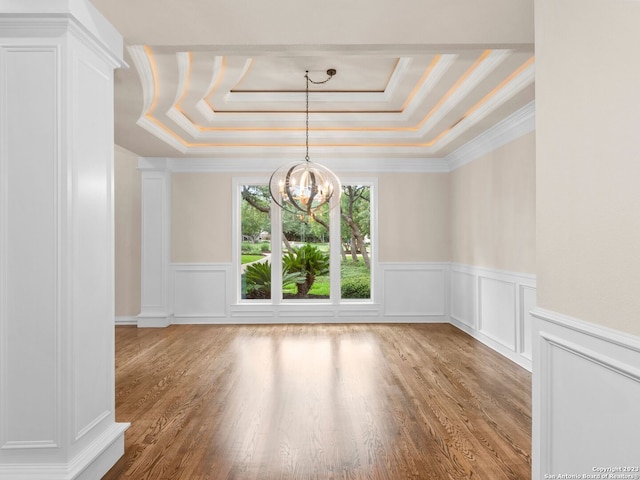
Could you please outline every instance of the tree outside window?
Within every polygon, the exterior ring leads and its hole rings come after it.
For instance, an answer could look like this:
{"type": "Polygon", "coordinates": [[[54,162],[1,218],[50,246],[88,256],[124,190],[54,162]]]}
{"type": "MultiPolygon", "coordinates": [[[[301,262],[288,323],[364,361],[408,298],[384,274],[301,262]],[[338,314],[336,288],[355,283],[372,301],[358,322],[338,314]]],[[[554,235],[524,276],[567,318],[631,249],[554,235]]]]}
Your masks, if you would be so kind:
{"type": "Polygon", "coordinates": [[[362,300],[371,298],[371,189],[369,185],[343,185],[340,209],[340,250],[331,252],[330,233],[330,217],[328,207],[317,214],[315,219],[283,211],[278,225],[272,224],[271,214],[272,205],[267,185],[242,185],[241,190],[242,277],[241,292],[243,299],[270,300],[274,264],[282,271],[282,294],[284,299],[307,300],[321,300],[330,298],[331,264],[331,255],[340,255],[340,274],[333,278],[341,278],[341,300],[362,300]],[[272,228],[281,228],[282,245],[280,258],[273,258],[271,250],[272,228]]]}

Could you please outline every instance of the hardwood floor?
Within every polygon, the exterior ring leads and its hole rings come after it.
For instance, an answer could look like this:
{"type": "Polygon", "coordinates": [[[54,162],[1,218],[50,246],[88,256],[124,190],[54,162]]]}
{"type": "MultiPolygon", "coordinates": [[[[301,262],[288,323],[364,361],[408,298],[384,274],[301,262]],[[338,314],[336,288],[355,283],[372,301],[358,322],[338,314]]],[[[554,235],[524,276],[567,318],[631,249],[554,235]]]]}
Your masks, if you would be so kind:
{"type": "Polygon", "coordinates": [[[126,434],[126,453],[103,479],[180,479],[184,480],[227,479],[432,479],[525,480],[531,477],[531,375],[526,371],[448,324],[422,325],[376,325],[172,326],[165,329],[116,328],[116,418],[133,424],[126,434]]]}

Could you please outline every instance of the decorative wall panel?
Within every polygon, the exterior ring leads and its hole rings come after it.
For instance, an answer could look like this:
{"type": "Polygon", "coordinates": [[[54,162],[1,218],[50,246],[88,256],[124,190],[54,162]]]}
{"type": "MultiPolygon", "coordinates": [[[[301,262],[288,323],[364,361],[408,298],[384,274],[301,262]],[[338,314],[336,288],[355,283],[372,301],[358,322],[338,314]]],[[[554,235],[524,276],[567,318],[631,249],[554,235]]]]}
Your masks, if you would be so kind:
{"type": "Polygon", "coordinates": [[[525,368],[531,370],[531,319],[529,311],[535,307],[536,297],[535,276],[458,264],[451,264],[451,276],[450,319],[451,323],[525,368]]]}
{"type": "Polygon", "coordinates": [[[55,46],[45,47],[12,47],[0,50],[2,80],[0,98],[5,101],[0,107],[0,207],[0,339],[1,345],[0,426],[0,448],[27,448],[53,446],[58,442],[56,411],[58,407],[57,368],[59,356],[56,334],[60,327],[60,308],[56,286],[59,267],[56,245],[59,232],[57,217],[58,204],[56,175],[61,163],[58,150],[58,131],[54,119],[61,113],[57,95],[59,53],[55,46]],[[38,141],[33,141],[32,130],[39,131],[38,141]],[[33,408],[27,399],[36,399],[37,408],[33,408]]]}
{"type": "Polygon", "coordinates": [[[515,291],[515,283],[486,277],[479,277],[479,328],[480,332],[507,347],[515,351],[516,312],[515,291]]]}
{"type": "Polygon", "coordinates": [[[451,318],[455,319],[471,328],[475,328],[476,321],[475,317],[476,303],[476,277],[472,274],[455,270],[451,272],[451,318]]]}
{"type": "Polygon", "coordinates": [[[640,340],[636,337],[541,309],[535,309],[534,314],[533,437],[533,479],[561,473],[576,475],[580,478],[599,478],[583,476],[603,474],[602,478],[612,478],[616,475],[627,475],[614,478],[638,478],[640,453],[636,429],[640,422],[640,340]],[[629,468],[637,470],[599,471],[593,468],[629,468]]]}
{"type": "Polygon", "coordinates": [[[447,314],[447,300],[448,264],[418,263],[405,264],[383,263],[382,267],[383,281],[383,305],[385,318],[403,318],[407,321],[445,321],[447,314]]]}
{"type": "Polygon", "coordinates": [[[227,282],[229,270],[228,265],[205,265],[173,264],[172,269],[173,273],[174,319],[175,323],[200,323],[216,318],[225,318],[227,314],[227,282]]]}
{"type": "Polygon", "coordinates": [[[112,195],[113,147],[111,139],[103,133],[110,130],[113,119],[111,100],[113,93],[112,70],[103,66],[104,71],[96,67],[97,61],[88,51],[80,50],[74,58],[78,80],[77,97],[73,105],[73,118],[77,134],[76,148],[73,158],[72,217],[73,233],[71,254],[74,275],[72,320],[74,333],[72,350],[74,374],[73,380],[74,422],[74,434],[78,440],[111,412],[114,384],[111,359],[113,355],[114,278],[113,201],[112,195]]]}

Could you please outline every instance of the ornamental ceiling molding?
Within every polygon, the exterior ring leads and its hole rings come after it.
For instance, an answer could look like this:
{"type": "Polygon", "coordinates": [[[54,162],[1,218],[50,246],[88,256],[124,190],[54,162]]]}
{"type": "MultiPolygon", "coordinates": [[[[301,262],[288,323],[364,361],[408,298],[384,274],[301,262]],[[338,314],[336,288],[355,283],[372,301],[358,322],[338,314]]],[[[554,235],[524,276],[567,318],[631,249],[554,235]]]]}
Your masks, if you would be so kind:
{"type": "MultiPolygon", "coordinates": [[[[476,160],[530,132],[535,131],[535,103],[531,102],[444,158],[384,158],[386,159],[319,157],[319,161],[325,163],[333,170],[340,173],[448,173],[476,160]]],[[[226,159],[212,158],[167,158],[139,157],[138,166],[141,171],[163,171],[177,173],[268,173],[279,165],[280,160],[250,157],[226,159]]]]}
{"type": "MultiPolygon", "coordinates": [[[[531,102],[469,142],[443,158],[387,158],[383,159],[319,157],[320,160],[338,173],[449,173],[488,154],[492,151],[535,130],[535,103],[531,102]]],[[[207,158],[169,158],[139,157],[138,168],[142,171],[164,171],[174,173],[268,173],[279,165],[280,160],[260,158],[235,158],[231,159],[207,158]]],[[[123,149],[125,153],[134,154],[123,149]]]]}
{"type": "MultiPolygon", "coordinates": [[[[535,81],[534,57],[530,57],[463,113],[453,124],[443,127],[442,122],[460,108],[461,103],[473,95],[475,89],[514,52],[508,49],[485,50],[429,110],[416,121],[416,114],[422,103],[459,57],[456,53],[437,54],[399,111],[355,112],[316,112],[312,124],[321,126],[312,128],[314,157],[332,156],[354,158],[366,156],[399,158],[412,157],[421,158],[438,157],[437,152],[498,109],[535,81]]],[[[225,59],[219,55],[215,56],[210,66],[210,79],[197,100],[193,102],[192,54],[188,52],[175,52],[178,75],[173,101],[164,115],[157,109],[159,93],[162,88],[151,48],[143,46],[128,47],[140,77],[143,91],[143,109],[136,123],[184,155],[207,155],[229,158],[252,158],[257,152],[265,158],[292,158],[302,153],[300,125],[304,114],[298,111],[268,112],[215,112],[207,98],[220,82],[225,59]],[[183,104],[188,97],[192,108],[201,113],[208,125],[197,122],[185,113],[183,104]],[[266,116],[271,126],[262,126],[257,120],[266,116]]],[[[371,100],[365,96],[376,95],[388,103],[398,89],[412,62],[412,57],[399,56],[384,92],[314,92],[315,101],[351,102],[367,104],[371,100]],[[365,94],[364,101],[357,97],[365,94]]],[[[300,100],[300,92],[250,92],[242,93],[227,92],[225,99],[233,98],[232,102],[243,102],[262,97],[262,101],[286,104],[300,100]]],[[[251,67],[251,60],[247,60],[236,85],[251,67]]]]}
{"type": "Polygon", "coordinates": [[[444,160],[448,166],[450,171],[453,171],[480,158],[528,133],[535,131],[535,102],[531,102],[472,140],[445,157],[444,160]]]}
{"type": "MultiPolygon", "coordinates": [[[[380,122],[394,122],[401,123],[407,121],[419,103],[432,89],[459,55],[445,54],[439,56],[437,64],[428,72],[423,77],[413,94],[415,101],[410,102],[406,107],[398,111],[386,112],[385,119],[372,115],[367,116],[365,112],[343,112],[337,113],[323,112],[323,122],[351,121],[379,123],[380,122]]],[[[413,59],[401,57],[384,92],[310,92],[310,102],[324,102],[343,103],[356,101],[362,103],[380,103],[389,102],[396,94],[400,81],[404,76],[413,59]]],[[[247,114],[236,114],[231,118],[216,114],[204,97],[197,102],[197,110],[212,124],[227,122],[248,123],[255,120],[255,113],[247,114]]],[[[251,93],[252,97],[262,96],[261,102],[279,102],[288,103],[295,102],[299,103],[302,92],[271,92],[267,93],[251,93]]],[[[295,113],[272,114],[272,119],[282,122],[289,120],[300,122],[298,116],[302,117],[303,111],[295,113]]],[[[218,56],[215,60],[213,70],[216,72],[207,93],[213,89],[219,75],[223,57],[218,56]]],[[[181,85],[186,83],[187,71],[184,59],[181,71],[181,85]]],[[[236,94],[229,93],[224,96],[232,104],[236,94]]]]}

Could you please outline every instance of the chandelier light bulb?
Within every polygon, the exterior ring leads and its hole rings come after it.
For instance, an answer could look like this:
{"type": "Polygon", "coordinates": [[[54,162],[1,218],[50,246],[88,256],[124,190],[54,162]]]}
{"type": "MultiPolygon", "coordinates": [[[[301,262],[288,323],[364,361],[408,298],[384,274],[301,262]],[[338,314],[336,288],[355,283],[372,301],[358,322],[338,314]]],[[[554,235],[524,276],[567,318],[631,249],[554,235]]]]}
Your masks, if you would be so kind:
{"type": "Polygon", "coordinates": [[[271,196],[279,207],[289,212],[311,216],[326,204],[331,209],[338,202],[331,202],[335,192],[341,193],[340,180],[333,172],[323,165],[305,161],[306,162],[292,162],[281,167],[272,174],[269,184],[271,196]]]}

